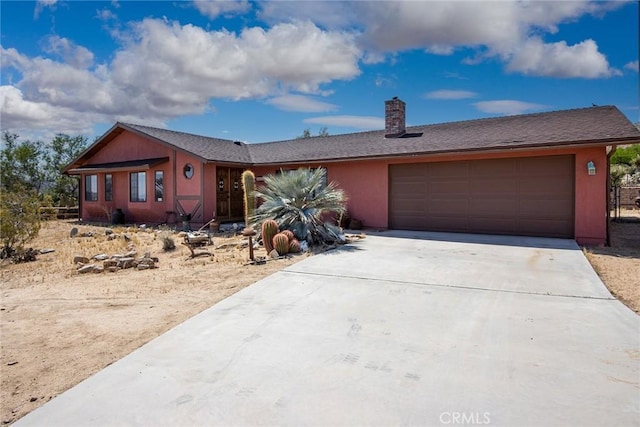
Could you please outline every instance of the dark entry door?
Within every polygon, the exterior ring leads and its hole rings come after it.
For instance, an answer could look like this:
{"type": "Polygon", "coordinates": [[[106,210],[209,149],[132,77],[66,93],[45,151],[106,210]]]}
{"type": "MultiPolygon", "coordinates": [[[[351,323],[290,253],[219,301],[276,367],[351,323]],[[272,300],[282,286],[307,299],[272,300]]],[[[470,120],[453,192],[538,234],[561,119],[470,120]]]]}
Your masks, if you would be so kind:
{"type": "Polygon", "coordinates": [[[219,221],[230,220],[238,221],[243,219],[244,214],[243,201],[243,195],[241,181],[241,176],[243,169],[239,168],[217,167],[217,180],[216,184],[217,190],[217,212],[216,217],[219,221]]]}

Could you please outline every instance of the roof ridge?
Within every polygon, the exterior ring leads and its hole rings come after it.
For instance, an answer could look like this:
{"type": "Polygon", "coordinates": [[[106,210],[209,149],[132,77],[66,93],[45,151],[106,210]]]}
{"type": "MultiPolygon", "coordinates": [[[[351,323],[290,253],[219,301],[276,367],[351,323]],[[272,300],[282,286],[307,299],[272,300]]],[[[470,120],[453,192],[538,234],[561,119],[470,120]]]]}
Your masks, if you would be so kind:
{"type": "MultiPolygon", "coordinates": [[[[176,134],[193,136],[199,138],[203,138],[234,143],[237,142],[236,140],[228,139],[221,138],[188,132],[174,130],[167,128],[162,128],[151,126],[122,122],[117,122],[120,124],[126,126],[137,128],[143,128],[157,130],[171,133],[176,134]]],[[[243,143],[241,144],[246,144],[239,141],[237,141],[243,143]]]]}

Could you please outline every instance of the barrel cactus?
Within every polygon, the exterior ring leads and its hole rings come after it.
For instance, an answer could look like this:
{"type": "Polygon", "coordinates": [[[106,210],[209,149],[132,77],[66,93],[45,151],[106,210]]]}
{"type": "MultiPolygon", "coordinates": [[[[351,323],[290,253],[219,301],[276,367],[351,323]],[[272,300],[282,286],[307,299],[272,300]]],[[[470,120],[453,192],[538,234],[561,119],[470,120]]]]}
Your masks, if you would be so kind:
{"type": "Polygon", "coordinates": [[[289,241],[289,252],[292,253],[299,253],[301,250],[300,246],[300,242],[296,239],[295,238],[289,241]]]}
{"type": "Polygon", "coordinates": [[[275,220],[269,219],[262,223],[261,235],[264,246],[268,254],[274,249],[272,241],[274,236],[277,234],[279,229],[278,224],[275,220]]]}
{"type": "Polygon", "coordinates": [[[285,234],[288,238],[290,242],[291,241],[296,238],[294,234],[291,230],[286,229],[281,231],[281,233],[285,234]]]}
{"type": "Polygon", "coordinates": [[[286,234],[281,233],[277,233],[273,238],[272,242],[275,249],[279,255],[286,255],[289,251],[289,239],[286,234]]]}

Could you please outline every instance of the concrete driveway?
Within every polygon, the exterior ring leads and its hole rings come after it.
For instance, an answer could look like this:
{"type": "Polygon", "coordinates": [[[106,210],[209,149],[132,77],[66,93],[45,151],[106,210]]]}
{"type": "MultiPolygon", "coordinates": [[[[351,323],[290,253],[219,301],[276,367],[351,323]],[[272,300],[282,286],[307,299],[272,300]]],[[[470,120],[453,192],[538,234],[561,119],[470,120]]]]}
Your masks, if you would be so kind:
{"type": "Polygon", "coordinates": [[[21,419],[16,425],[86,426],[91,425],[290,425],[381,425],[542,425],[638,425],[640,421],[640,318],[610,295],[572,240],[423,233],[387,232],[369,236],[358,243],[304,260],[241,291],[168,332],[21,419]]]}

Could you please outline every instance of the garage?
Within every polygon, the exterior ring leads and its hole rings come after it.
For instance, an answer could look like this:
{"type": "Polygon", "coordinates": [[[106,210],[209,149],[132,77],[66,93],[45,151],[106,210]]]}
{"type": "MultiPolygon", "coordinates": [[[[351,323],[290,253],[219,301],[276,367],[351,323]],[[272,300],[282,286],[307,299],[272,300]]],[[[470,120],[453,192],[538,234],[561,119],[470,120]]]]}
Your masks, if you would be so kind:
{"type": "Polygon", "coordinates": [[[393,164],[389,166],[389,228],[394,229],[519,235],[574,238],[574,157],[570,155],[553,156],[403,164],[393,164]]]}

